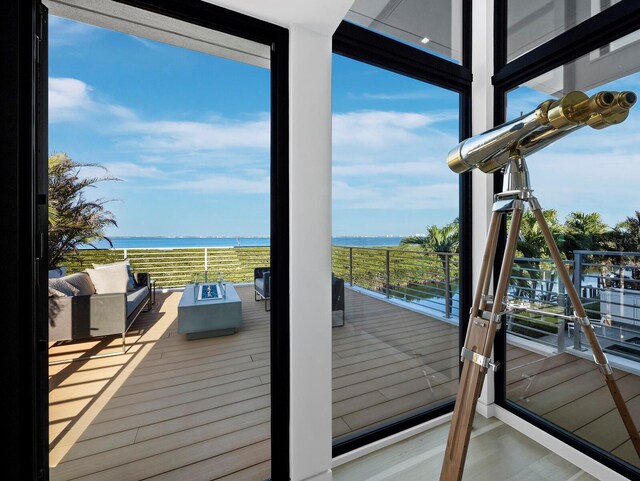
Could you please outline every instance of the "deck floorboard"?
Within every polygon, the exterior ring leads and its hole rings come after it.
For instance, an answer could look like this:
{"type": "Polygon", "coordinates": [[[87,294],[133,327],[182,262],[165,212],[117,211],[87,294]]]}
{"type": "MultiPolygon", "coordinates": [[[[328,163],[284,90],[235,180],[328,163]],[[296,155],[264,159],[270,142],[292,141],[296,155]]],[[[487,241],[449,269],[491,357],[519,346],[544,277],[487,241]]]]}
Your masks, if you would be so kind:
{"type": "MultiPolygon", "coordinates": [[[[243,324],[238,333],[228,336],[188,341],[177,330],[177,307],[181,292],[159,293],[153,311],[141,315],[127,335],[127,354],[50,366],[50,452],[52,480],[90,479],[176,479],[263,480],[269,476],[270,364],[269,313],[265,312],[263,302],[255,302],[251,286],[238,286],[237,290],[242,299],[243,324]]],[[[346,326],[333,328],[333,437],[344,437],[452,400],[458,387],[458,327],[348,289],[346,291],[346,326]]],[[[572,428],[591,440],[612,415],[606,404],[578,420],[569,406],[588,402],[590,395],[600,400],[602,384],[593,379],[593,365],[567,354],[546,358],[519,347],[509,346],[508,392],[527,407],[555,419],[572,417],[572,428]],[[576,386],[569,391],[567,382],[576,386]]],[[[53,360],[89,353],[115,352],[119,347],[117,340],[105,339],[51,345],[49,357],[53,360]]],[[[617,373],[626,389],[635,415],[640,408],[640,391],[636,376],[617,373]]],[[[608,433],[607,446],[623,457],[631,451],[620,434],[608,433]]],[[[334,312],[334,323],[342,315],[334,312]]]]}

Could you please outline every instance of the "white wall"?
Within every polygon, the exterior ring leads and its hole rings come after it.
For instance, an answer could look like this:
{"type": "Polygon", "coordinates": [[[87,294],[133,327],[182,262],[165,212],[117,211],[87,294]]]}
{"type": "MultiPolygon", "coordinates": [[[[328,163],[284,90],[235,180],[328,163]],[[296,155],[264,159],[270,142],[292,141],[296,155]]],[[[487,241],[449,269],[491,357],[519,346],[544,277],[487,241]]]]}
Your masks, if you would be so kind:
{"type": "Polygon", "coordinates": [[[331,401],[332,384],[331,373],[331,221],[331,85],[332,35],[351,5],[351,0],[207,0],[213,3],[286,27],[290,32],[290,280],[291,413],[290,432],[291,480],[331,481],[332,444],[331,401]]]}
{"type": "Polygon", "coordinates": [[[331,453],[331,282],[331,37],[294,26],[291,30],[290,67],[291,133],[290,170],[290,223],[291,375],[291,474],[293,480],[312,479],[330,479],[331,453]]]}
{"type": "MultiPolygon", "coordinates": [[[[493,0],[477,0],[473,2],[472,17],[473,44],[472,53],[472,70],[473,74],[472,93],[472,135],[484,132],[493,126],[493,90],[491,79],[493,72],[493,0]]],[[[472,172],[473,211],[472,216],[472,224],[473,287],[475,291],[480,272],[484,252],[486,235],[488,230],[493,200],[493,184],[492,175],[488,175],[475,168],[472,172]]],[[[492,415],[492,405],[494,401],[494,374],[490,369],[486,376],[482,392],[478,401],[477,411],[487,417],[492,415]]]]}

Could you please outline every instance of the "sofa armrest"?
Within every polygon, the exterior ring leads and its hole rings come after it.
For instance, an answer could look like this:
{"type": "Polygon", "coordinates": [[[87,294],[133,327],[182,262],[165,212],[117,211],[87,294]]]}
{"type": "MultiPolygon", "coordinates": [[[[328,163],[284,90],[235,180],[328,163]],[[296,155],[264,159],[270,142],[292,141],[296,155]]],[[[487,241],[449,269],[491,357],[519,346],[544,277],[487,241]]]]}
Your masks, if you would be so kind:
{"type": "MultiPolygon", "coordinates": [[[[72,326],[73,302],[74,297],[68,297],[50,296],[48,302],[49,332],[49,342],[71,339],[73,338],[72,326]]],[[[84,297],[91,297],[89,296],[81,296],[84,297]]]]}
{"type": "Polygon", "coordinates": [[[263,278],[263,277],[266,272],[270,272],[270,267],[256,267],[258,268],[254,268],[254,280],[259,278],[263,278]]]}
{"type": "Polygon", "coordinates": [[[114,293],[112,294],[97,294],[67,297],[53,297],[49,299],[49,341],[77,339],[123,333],[126,329],[127,315],[126,317],[127,299],[125,293],[114,293]]]}
{"type": "Polygon", "coordinates": [[[150,274],[148,273],[134,273],[134,279],[138,287],[146,286],[150,288],[150,274]]]}
{"type": "Polygon", "coordinates": [[[267,295],[267,297],[270,297],[270,281],[271,275],[270,271],[266,271],[263,276],[264,280],[264,286],[265,292],[267,295]]]}

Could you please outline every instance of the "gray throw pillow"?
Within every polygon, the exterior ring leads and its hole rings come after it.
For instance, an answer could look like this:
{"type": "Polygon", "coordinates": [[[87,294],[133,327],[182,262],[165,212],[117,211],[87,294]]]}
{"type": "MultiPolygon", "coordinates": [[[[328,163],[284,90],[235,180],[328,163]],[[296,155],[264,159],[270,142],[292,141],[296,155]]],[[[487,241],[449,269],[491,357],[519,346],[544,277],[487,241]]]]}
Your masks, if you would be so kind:
{"type": "Polygon", "coordinates": [[[52,278],[54,279],[49,279],[48,284],[50,294],[66,296],[73,296],[78,295],[80,291],[78,289],[62,278],[52,278]]]}

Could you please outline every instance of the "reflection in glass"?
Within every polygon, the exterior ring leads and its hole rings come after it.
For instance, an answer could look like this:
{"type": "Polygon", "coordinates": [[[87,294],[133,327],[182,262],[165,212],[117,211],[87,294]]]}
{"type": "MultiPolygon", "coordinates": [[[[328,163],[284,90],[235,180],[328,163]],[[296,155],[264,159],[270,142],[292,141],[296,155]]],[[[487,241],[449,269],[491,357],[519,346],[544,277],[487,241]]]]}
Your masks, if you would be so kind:
{"type": "Polygon", "coordinates": [[[458,227],[458,177],[446,168],[447,151],[459,141],[458,94],[338,56],[334,56],[333,127],[333,216],[332,281],[334,296],[333,325],[333,438],[339,442],[449,402],[454,398],[458,384],[459,257],[457,251],[458,227]],[[336,288],[338,284],[344,304],[336,306],[336,288]]]}
{"type": "Polygon", "coordinates": [[[588,1],[562,0],[540,0],[536,1],[524,0],[508,0],[507,13],[508,30],[507,35],[507,61],[511,61],[548,41],[619,2],[621,0],[592,0],[588,1]]]}
{"type": "MultiPolygon", "coordinates": [[[[640,206],[637,194],[640,165],[637,161],[640,110],[636,105],[623,123],[601,131],[586,127],[529,157],[529,165],[532,186],[541,204],[599,341],[613,368],[618,385],[636,426],[640,423],[640,206]]],[[[531,310],[508,318],[506,392],[508,399],[633,466],[640,467],[640,462],[601,374],[592,359],[589,345],[572,316],[573,309],[530,215],[524,218],[518,257],[514,264],[510,296],[529,305],[531,310]]],[[[587,94],[602,90],[639,92],[637,32],[542,76],[509,93],[507,118],[514,118],[548,98],[558,97],[574,89],[584,89],[587,94]]]]}
{"type": "Polygon", "coordinates": [[[356,0],[344,19],[349,21],[452,60],[461,64],[462,52],[462,0],[452,0],[433,2],[418,0],[356,0]]]}

